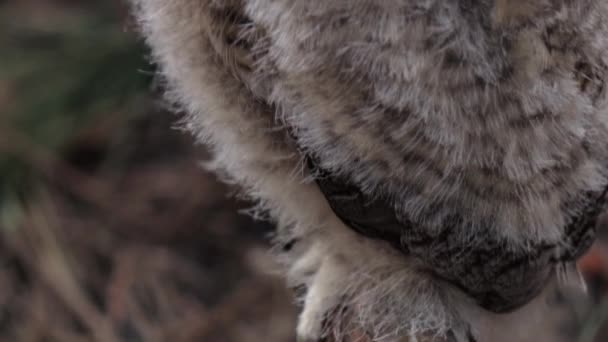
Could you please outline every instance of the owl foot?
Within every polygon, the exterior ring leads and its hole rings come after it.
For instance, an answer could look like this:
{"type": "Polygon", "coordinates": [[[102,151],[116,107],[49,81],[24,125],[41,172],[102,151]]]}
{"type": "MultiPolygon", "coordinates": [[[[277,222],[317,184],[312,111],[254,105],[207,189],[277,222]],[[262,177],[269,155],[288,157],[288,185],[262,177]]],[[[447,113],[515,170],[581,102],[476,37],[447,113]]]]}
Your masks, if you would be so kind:
{"type": "Polygon", "coordinates": [[[297,330],[298,341],[309,342],[321,340],[325,333],[324,323],[327,319],[329,313],[340,304],[340,300],[342,296],[342,291],[345,287],[346,275],[345,265],[337,261],[335,257],[330,256],[323,259],[317,272],[308,288],[304,301],[304,307],[299,319],[297,330]]]}

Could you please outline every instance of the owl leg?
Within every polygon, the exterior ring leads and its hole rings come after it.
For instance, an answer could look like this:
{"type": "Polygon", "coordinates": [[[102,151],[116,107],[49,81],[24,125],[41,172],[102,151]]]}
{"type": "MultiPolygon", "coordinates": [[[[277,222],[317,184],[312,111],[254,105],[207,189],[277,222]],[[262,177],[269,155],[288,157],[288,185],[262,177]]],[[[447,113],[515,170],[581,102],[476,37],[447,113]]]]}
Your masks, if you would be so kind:
{"type": "Polygon", "coordinates": [[[318,341],[323,337],[324,331],[324,322],[331,311],[339,305],[341,297],[342,291],[345,287],[346,275],[345,265],[339,262],[335,256],[326,256],[323,259],[317,272],[314,276],[309,286],[305,297],[303,310],[300,316],[297,329],[298,341],[307,342],[318,341]]]}
{"type": "Polygon", "coordinates": [[[288,277],[296,286],[304,285],[312,283],[312,279],[319,270],[324,257],[318,245],[313,244],[300,256],[296,258],[292,266],[289,268],[288,277]]]}

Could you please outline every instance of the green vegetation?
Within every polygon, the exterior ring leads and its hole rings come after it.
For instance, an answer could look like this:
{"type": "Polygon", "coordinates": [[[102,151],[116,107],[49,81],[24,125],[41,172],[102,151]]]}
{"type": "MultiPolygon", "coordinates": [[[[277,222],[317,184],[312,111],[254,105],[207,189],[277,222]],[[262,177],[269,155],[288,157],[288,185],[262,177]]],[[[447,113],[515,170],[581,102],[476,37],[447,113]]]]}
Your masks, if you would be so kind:
{"type": "Polygon", "coordinates": [[[121,127],[114,124],[118,119],[121,124],[129,120],[125,116],[136,116],[142,113],[142,108],[151,80],[148,63],[143,59],[144,50],[133,34],[129,34],[115,24],[122,19],[116,17],[116,6],[93,4],[58,9],[44,8],[34,11],[27,6],[17,6],[10,3],[0,6],[0,105],[0,193],[0,211],[3,223],[15,222],[19,212],[18,200],[24,200],[43,178],[41,174],[45,157],[64,158],[67,147],[86,132],[97,129],[117,130],[106,134],[106,138],[118,135],[121,127]],[[51,13],[36,14],[47,10],[51,13]]]}

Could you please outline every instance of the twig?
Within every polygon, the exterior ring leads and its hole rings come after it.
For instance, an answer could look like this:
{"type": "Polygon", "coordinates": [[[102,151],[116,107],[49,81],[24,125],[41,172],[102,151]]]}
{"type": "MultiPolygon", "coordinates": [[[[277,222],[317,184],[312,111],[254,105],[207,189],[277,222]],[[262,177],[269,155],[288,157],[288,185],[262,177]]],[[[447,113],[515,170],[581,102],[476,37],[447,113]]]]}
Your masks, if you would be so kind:
{"type": "Polygon", "coordinates": [[[109,320],[105,317],[90,303],[70,268],[66,257],[55,233],[53,233],[58,222],[53,216],[48,208],[44,211],[30,212],[32,221],[29,229],[24,229],[30,241],[37,241],[38,245],[33,248],[31,262],[46,285],[81,319],[83,323],[92,333],[97,342],[115,342],[119,341],[109,320]]]}

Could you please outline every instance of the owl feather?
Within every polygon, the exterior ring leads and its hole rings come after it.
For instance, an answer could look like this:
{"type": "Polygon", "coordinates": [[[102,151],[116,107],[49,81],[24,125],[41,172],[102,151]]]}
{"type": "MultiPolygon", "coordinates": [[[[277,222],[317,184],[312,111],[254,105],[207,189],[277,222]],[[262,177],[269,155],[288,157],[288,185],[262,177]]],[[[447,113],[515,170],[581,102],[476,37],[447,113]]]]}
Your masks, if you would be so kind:
{"type": "Polygon", "coordinates": [[[605,81],[608,75],[608,3],[601,0],[331,0],[131,0],[168,90],[167,98],[187,113],[186,126],[215,152],[210,167],[239,186],[277,223],[277,245],[291,286],[305,288],[298,335],[313,342],[330,335],[339,340],[353,329],[361,329],[375,341],[398,341],[402,336],[441,341],[557,341],[556,336],[532,335],[537,325],[555,316],[545,302],[556,288],[558,268],[573,263],[592,244],[595,222],[606,201],[608,178],[608,113],[605,81]],[[491,334],[498,330],[506,332],[501,338],[491,334]]]}

